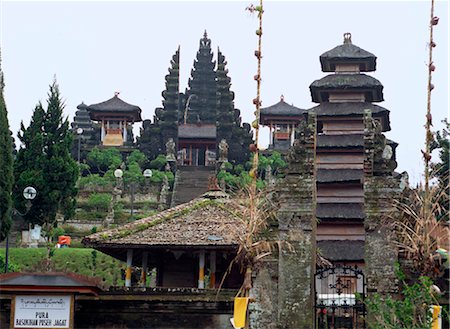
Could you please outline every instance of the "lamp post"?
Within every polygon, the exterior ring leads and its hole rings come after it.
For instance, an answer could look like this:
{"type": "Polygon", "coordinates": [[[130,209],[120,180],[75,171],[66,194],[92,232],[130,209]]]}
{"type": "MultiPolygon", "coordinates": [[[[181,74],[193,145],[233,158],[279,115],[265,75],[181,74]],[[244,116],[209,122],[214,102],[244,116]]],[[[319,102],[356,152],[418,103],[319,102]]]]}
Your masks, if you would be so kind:
{"type": "Polygon", "coordinates": [[[142,174],[145,178],[145,187],[147,191],[149,185],[148,183],[153,174],[152,170],[150,169],[145,169],[142,173],[142,174]]]}
{"type": "MultiPolygon", "coordinates": [[[[28,186],[23,191],[23,196],[27,201],[25,205],[26,209],[25,213],[20,213],[17,209],[13,209],[13,215],[18,214],[21,216],[25,216],[27,214],[31,207],[31,200],[32,200],[36,197],[37,193],[36,189],[34,187],[28,186]]],[[[5,266],[4,273],[8,273],[9,253],[9,231],[6,236],[5,247],[5,266]]]]}
{"type": "Polygon", "coordinates": [[[77,128],[76,132],[78,136],[78,154],[77,152],[78,158],[77,156],[78,160],[78,165],[80,162],[80,158],[81,142],[81,136],[83,132],[83,130],[80,126],[79,128],[77,128]]]}
{"type": "MultiPolygon", "coordinates": [[[[131,182],[129,183],[130,193],[130,204],[131,208],[130,211],[130,215],[133,216],[134,214],[134,201],[135,195],[136,183],[135,182],[131,182]]],[[[120,181],[124,174],[122,169],[116,169],[114,172],[114,176],[116,177],[117,181],[116,185],[119,186],[120,184],[121,186],[120,181]]],[[[143,175],[146,179],[150,178],[152,176],[152,172],[150,169],[146,169],[145,171],[144,169],[143,175]]]]}

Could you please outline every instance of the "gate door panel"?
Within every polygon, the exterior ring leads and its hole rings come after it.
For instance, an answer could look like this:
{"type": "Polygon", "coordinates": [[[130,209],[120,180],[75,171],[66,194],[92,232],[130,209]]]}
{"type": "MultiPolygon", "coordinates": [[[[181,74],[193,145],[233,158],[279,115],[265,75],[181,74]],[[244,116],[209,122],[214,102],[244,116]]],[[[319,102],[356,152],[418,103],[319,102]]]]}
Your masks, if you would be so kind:
{"type": "Polygon", "coordinates": [[[317,270],[315,274],[315,307],[316,315],[315,328],[320,329],[357,329],[366,328],[365,323],[365,313],[364,299],[366,291],[364,274],[362,270],[356,267],[341,265],[339,266],[322,268],[317,270]]]}

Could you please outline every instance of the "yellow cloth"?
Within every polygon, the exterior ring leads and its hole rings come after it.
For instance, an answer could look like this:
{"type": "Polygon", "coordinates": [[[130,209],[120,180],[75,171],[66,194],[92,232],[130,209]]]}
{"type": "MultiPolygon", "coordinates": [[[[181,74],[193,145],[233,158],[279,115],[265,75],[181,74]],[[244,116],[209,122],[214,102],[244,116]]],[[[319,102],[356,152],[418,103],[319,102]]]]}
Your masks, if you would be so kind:
{"type": "Polygon", "coordinates": [[[440,329],[442,328],[440,319],[441,313],[441,306],[433,305],[431,306],[432,310],[432,325],[431,329],[440,329]]]}
{"type": "Polygon", "coordinates": [[[249,300],[249,297],[236,297],[234,300],[234,324],[236,328],[241,328],[245,327],[246,319],[247,308],[249,300]]]}

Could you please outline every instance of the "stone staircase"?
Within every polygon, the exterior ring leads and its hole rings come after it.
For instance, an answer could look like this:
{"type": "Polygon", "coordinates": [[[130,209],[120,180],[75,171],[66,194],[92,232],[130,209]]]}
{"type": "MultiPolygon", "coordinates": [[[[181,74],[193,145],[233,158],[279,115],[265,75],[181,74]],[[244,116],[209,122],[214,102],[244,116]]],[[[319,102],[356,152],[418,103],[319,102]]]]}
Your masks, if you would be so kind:
{"type": "Polygon", "coordinates": [[[208,187],[208,178],[215,175],[215,167],[195,166],[179,166],[176,172],[172,198],[171,207],[187,202],[201,195],[207,191],[208,187]]]}

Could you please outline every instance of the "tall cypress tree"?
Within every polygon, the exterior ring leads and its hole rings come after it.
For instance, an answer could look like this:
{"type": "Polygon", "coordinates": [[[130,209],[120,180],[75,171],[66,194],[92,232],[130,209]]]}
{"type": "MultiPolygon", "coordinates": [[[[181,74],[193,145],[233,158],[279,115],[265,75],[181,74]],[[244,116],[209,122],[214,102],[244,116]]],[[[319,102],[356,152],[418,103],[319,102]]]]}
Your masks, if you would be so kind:
{"type": "MultiPolygon", "coordinates": [[[[58,85],[55,80],[50,87],[47,103],[47,110],[45,111],[40,103],[36,107],[30,125],[26,129],[22,123],[19,135],[22,145],[17,155],[15,166],[15,175],[16,179],[15,190],[18,196],[24,188],[29,185],[35,187],[38,193],[26,217],[28,221],[39,224],[51,224],[55,221],[56,213],[61,210],[67,218],[73,214],[75,206],[75,198],[77,191],[75,186],[78,176],[78,167],[70,154],[72,135],[69,130],[68,120],[63,118],[63,111],[64,105],[61,99],[58,85]]],[[[23,209],[24,205],[22,198],[16,197],[15,202],[17,207],[23,209]]]]}
{"type": "Polygon", "coordinates": [[[0,64],[0,241],[4,240],[9,232],[12,222],[11,216],[12,214],[12,201],[11,196],[13,181],[13,173],[12,138],[10,134],[6,105],[3,94],[4,88],[4,79],[2,70],[0,64]]]}

